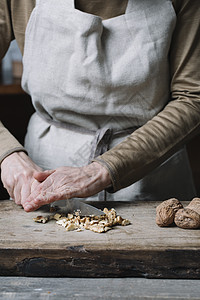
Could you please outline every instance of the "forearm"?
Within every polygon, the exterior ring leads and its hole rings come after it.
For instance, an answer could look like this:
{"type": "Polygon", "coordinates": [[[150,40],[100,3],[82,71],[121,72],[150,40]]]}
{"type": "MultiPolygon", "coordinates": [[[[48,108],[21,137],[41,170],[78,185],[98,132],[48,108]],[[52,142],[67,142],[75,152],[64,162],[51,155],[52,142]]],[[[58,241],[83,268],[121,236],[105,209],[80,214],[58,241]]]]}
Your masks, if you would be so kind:
{"type": "Polygon", "coordinates": [[[200,101],[198,100],[189,102],[182,100],[178,100],[169,103],[163,111],[131,135],[124,141],[95,160],[105,166],[108,170],[112,179],[113,191],[116,191],[129,185],[135,182],[143,177],[173,154],[193,136],[200,131],[200,101]]]}

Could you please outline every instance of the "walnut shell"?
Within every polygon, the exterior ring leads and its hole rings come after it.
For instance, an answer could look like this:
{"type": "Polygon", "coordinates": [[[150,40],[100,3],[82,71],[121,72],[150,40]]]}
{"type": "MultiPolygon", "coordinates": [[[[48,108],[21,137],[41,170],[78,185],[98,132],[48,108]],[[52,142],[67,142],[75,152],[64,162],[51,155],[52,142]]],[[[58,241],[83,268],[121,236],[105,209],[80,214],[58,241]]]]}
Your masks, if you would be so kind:
{"type": "Polygon", "coordinates": [[[200,198],[196,198],[198,197],[192,199],[192,200],[186,208],[188,208],[194,211],[200,215],[200,198]]]}
{"type": "Polygon", "coordinates": [[[171,225],[174,221],[174,218],[177,211],[183,207],[179,200],[175,198],[171,198],[171,199],[166,200],[156,207],[156,222],[158,226],[163,227],[171,225]]]}
{"type": "Polygon", "coordinates": [[[193,229],[200,228],[200,215],[196,212],[193,210],[189,208],[184,208],[186,209],[180,209],[180,210],[176,212],[174,222],[175,220],[175,223],[178,227],[186,229],[193,229]]]}

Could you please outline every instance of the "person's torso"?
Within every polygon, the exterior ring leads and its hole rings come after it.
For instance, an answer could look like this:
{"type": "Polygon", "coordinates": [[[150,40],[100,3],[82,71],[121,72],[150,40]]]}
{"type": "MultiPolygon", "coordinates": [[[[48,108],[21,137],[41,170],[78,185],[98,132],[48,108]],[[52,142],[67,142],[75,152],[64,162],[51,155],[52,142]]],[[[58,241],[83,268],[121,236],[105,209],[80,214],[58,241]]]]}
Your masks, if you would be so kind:
{"type": "MultiPolygon", "coordinates": [[[[164,107],[169,98],[168,53],[176,17],[171,2],[167,0],[129,0],[125,14],[105,20],[95,15],[78,10],[74,5],[74,1],[59,0],[59,5],[52,0],[40,0],[32,14],[27,29],[24,62],[23,87],[31,94],[37,113],[33,116],[29,125],[26,141],[26,147],[31,158],[44,169],[53,168],[65,165],[70,166],[79,166],[87,164],[90,156],[94,140],[93,135],[90,131],[100,129],[100,133],[107,127],[114,129],[122,129],[142,125],[164,107]],[[72,124],[89,129],[88,133],[81,134],[62,125],[72,124]],[[57,121],[60,127],[55,126],[57,121]]],[[[123,190],[109,196],[108,199],[117,200],[149,199],[153,200],[176,195],[180,195],[180,186],[184,182],[188,182],[188,170],[185,152],[180,152],[154,172],[142,180],[123,190]],[[179,185],[174,186],[174,178],[180,178],[179,185]]],[[[124,134],[123,138],[113,139],[109,146],[112,148],[126,137],[124,134]]],[[[190,194],[191,189],[184,185],[190,194]]],[[[182,193],[186,195],[185,189],[182,193]]]]}
{"type": "Polygon", "coordinates": [[[151,1],[147,0],[139,1],[129,0],[124,14],[104,21],[98,16],[80,11],[74,5],[74,0],[61,0],[57,6],[54,1],[40,0],[33,12],[27,29],[24,59],[23,87],[32,97],[33,103],[37,111],[47,119],[77,125],[95,130],[107,125],[115,129],[121,129],[143,125],[163,108],[169,100],[169,82],[168,53],[176,18],[171,1],[165,0],[151,1]]]}

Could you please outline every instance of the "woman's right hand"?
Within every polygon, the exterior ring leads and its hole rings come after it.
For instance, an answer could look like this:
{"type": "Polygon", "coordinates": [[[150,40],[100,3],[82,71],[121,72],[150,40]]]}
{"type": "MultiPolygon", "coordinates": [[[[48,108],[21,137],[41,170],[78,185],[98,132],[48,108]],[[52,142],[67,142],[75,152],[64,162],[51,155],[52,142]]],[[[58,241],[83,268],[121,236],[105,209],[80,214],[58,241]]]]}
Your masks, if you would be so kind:
{"type": "Polygon", "coordinates": [[[1,164],[1,179],[5,188],[6,188],[11,198],[14,200],[16,204],[21,205],[26,202],[26,200],[34,189],[40,184],[33,176],[34,172],[43,170],[38,166],[30,159],[26,153],[21,151],[22,152],[15,152],[11,154],[4,159],[1,164]]]}

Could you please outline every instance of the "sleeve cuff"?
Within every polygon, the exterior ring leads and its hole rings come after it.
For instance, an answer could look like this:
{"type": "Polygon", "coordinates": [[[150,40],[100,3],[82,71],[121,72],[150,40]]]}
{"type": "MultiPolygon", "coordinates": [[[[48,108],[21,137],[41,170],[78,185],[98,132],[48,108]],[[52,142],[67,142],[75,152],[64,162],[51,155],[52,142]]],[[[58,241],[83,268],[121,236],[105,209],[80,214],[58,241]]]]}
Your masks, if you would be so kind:
{"type": "Polygon", "coordinates": [[[0,165],[4,159],[11,154],[15,152],[19,152],[22,151],[27,153],[27,152],[24,147],[18,147],[11,149],[6,152],[2,155],[0,157],[0,165]]]}
{"type": "Polygon", "coordinates": [[[118,190],[117,185],[117,177],[111,166],[105,161],[100,157],[98,157],[94,159],[91,161],[96,162],[100,164],[106,168],[109,173],[112,183],[112,185],[108,188],[106,190],[107,192],[112,193],[116,192],[118,190]]]}

